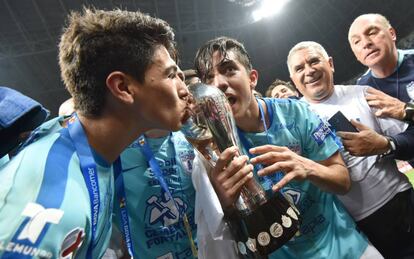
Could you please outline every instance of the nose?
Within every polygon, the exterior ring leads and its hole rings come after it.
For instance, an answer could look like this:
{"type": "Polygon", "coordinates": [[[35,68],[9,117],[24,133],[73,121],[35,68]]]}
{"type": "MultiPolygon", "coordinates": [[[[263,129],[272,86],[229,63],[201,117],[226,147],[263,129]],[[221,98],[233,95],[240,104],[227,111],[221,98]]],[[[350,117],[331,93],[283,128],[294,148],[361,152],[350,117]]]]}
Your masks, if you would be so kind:
{"type": "Polygon", "coordinates": [[[361,39],[363,44],[363,48],[367,48],[371,46],[372,46],[372,42],[370,38],[368,37],[364,37],[361,39]]]}
{"type": "Polygon", "coordinates": [[[187,87],[183,81],[180,81],[178,87],[178,94],[179,98],[184,100],[186,101],[191,98],[191,93],[189,91],[187,87]]]}
{"type": "Polygon", "coordinates": [[[315,71],[316,71],[314,67],[311,65],[305,65],[305,75],[308,76],[312,76],[315,71]]]}
{"type": "Polygon", "coordinates": [[[214,86],[218,88],[223,92],[225,92],[226,91],[228,87],[228,83],[226,77],[220,74],[216,74],[210,81],[209,83],[214,86]]]}

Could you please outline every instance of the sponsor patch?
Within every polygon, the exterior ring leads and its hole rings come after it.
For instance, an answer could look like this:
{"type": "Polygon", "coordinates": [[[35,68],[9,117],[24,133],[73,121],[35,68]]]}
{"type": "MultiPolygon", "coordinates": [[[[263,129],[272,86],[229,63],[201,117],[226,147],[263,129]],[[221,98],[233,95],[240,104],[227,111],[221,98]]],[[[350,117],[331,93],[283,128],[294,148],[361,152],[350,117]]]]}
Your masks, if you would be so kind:
{"type": "Polygon", "coordinates": [[[312,137],[317,143],[319,145],[323,144],[323,143],[328,135],[332,134],[330,129],[328,125],[325,123],[321,121],[319,125],[312,133],[312,137]]]}

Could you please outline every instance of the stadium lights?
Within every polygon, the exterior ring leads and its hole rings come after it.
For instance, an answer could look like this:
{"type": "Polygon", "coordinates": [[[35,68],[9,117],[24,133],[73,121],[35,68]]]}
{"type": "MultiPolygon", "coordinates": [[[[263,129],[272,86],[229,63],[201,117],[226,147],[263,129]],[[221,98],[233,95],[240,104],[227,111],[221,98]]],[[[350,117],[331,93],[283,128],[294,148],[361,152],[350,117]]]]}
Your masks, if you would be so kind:
{"type": "Polygon", "coordinates": [[[256,22],[267,17],[269,17],[278,13],[290,0],[263,0],[260,5],[259,8],[253,11],[252,14],[253,21],[256,22]]]}

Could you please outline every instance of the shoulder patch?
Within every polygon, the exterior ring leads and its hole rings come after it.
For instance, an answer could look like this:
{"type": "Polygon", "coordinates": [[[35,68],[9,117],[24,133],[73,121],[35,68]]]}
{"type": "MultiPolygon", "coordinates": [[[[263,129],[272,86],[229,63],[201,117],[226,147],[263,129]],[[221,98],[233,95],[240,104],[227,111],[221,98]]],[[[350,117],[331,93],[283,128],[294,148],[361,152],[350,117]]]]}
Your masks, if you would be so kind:
{"type": "Polygon", "coordinates": [[[317,143],[319,145],[323,144],[323,143],[328,135],[332,134],[330,129],[328,125],[325,123],[321,121],[317,128],[312,132],[312,137],[317,143]]]}

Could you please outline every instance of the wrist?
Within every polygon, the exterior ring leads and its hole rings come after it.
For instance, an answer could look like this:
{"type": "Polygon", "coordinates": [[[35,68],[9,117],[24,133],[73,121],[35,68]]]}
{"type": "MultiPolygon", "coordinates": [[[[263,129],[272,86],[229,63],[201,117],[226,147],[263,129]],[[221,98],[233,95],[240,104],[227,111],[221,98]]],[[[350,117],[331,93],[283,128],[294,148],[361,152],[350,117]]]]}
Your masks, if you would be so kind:
{"type": "Polygon", "coordinates": [[[389,155],[394,153],[396,149],[396,145],[394,139],[392,137],[388,136],[383,136],[386,138],[387,142],[387,150],[381,154],[384,155],[389,155]]]}

